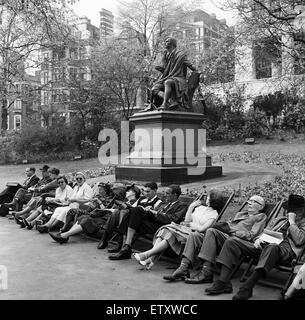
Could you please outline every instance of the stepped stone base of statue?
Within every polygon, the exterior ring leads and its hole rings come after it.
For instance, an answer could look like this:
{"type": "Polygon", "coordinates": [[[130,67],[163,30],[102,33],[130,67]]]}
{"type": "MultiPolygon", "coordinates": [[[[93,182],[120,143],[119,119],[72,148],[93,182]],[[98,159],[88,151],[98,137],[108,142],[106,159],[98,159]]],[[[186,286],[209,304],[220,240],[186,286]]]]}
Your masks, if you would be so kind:
{"type": "Polygon", "coordinates": [[[135,124],[135,145],[134,149],[127,158],[127,163],[119,165],[115,171],[116,182],[127,182],[142,183],[151,181],[155,181],[161,185],[168,185],[174,183],[181,184],[210,179],[222,176],[222,166],[212,166],[212,158],[205,153],[205,131],[201,128],[201,124],[204,118],[202,114],[197,113],[166,111],[154,111],[142,113],[137,113],[129,119],[135,124]]]}

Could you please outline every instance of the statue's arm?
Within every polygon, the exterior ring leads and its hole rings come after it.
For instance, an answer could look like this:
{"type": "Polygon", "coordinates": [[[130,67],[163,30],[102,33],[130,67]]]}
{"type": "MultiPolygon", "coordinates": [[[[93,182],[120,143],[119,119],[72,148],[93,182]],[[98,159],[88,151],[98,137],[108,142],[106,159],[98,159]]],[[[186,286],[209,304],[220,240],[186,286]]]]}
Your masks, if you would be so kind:
{"type": "Polygon", "coordinates": [[[158,71],[162,73],[164,72],[167,62],[166,57],[166,52],[163,52],[160,65],[156,65],[155,68],[158,71]]]}
{"type": "Polygon", "coordinates": [[[193,71],[198,71],[196,67],[187,59],[189,58],[185,58],[185,62],[184,62],[187,67],[193,71]]]}

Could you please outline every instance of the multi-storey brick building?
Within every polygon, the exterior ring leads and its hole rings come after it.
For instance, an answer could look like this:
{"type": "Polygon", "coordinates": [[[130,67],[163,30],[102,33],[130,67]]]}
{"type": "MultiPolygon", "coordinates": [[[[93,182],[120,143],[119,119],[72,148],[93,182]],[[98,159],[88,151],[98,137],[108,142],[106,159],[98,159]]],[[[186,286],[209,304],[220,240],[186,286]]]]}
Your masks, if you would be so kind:
{"type": "MultiPolygon", "coordinates": [[[[236,51],[236,60],[235,81],[240,84],[245,84],[246,89],[246,93],[252,96],[271,93],[277,90],[281,90],[286,87],[291,83],[296,82],[300,79],[305,72],[304,55],[305,51],[300,42],[296,41],[296,36],[304,34],[305,18],[305,8],[299,7],[293,0],[289,6],[285,9],[285,13],[292,12],[287,27],[283,26],[274,31],[271,38],[272,26],[268,27],[267,32],[254,33],[250,36],[245,37],[240,46],[236,51]],[[302,14],[295,15],[296,11],[303,12],[302,14]],[[277,35],[278,39],[273,35],[277,35]]],[[[269,7],[271,11],[277,14],[279,9],[277,1],[269,2],[269,7]]],[[[262,9],[256,6],[252,11],[252,15],[260,14],[262,9]]],[[[243,19],[239,20],[237,28],[242,28],[243,19]]]]}
{"type": "Polygon", "coordinates": [[[217,19],[215,14],[209,14],[202,10],[199,9],[191,12],[178,12],[171,15],[166,18],[166,24],[168,29],[166,33],[179,40],[186,42],[194,50],[195,56],[198,59],[220,39],[223,35],[224,31],[228,29],[225,19],[217,19]]]}
{"type": "Polygon", "coordinates": [[[39,115],[40,101],[40,76],[38,71],[35,76],[24,74],[23,80],[17,79],[10,85],[8,90],[7,109],[7,130],[20,130],[22,126],[22,122],[28,119],[38,119],[39,115]]]}
{"type": "Polygon", "coordinates": [[[285,3],[277,0],[272,1],[266,0],[264,3],[267,9],[263,9],[259,4],[249,1],[244,1],[245,9],[244,14],[239,16],[235,28],[238,39],[238,44],[235,50],[235,84],[231,83],[226,86],[222,85],[215,85],[208,88],[221,96],[231,88],[233,89],[237,86],[243,88],[244,94],[248,99],[248,107],[252,104],[253,99],[257,96],[270,94],[292,88],[300,88],[304,87],[305,65],[305,48],[304,43],[305,39],[304,35],[305,29],[305,7],[298,4],[305,1],[285,1],[285,3]],[[279,17],[278,21],[272,17],[272,14],[279,17]],[[257,25],[251,25],[251,21],[257,21],[257,25]],[[304,39],[298,42],[298,38],[304,39]]]}
{"type": "Polygon", "coordinates": [[[88,18],[84,17],[79,17],[71,14],[68,21],[72,29],[73,37],[62,46],[48,48],[41,51],[41,58],[42,62],[41,67],[41,101],[42,125],[50,125],[55,114],[64,117],[68,123],[73,111],[69,108],[73,99],[73,91],[78,83],[84,83],[91,80],[90,59],[95,46],[100,37],[99,28],[93,26],[88,18]]]}

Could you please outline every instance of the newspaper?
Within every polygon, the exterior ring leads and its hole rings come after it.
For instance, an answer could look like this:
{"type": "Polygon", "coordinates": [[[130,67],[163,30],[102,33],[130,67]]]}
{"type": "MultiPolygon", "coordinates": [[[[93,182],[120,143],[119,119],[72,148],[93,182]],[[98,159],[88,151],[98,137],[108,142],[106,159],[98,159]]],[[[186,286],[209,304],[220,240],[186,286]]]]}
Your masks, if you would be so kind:
{"type": "Polygon", "coordinates": [[[263,232],[260,236],[259,239],[262,239],[264,242],[269,243],[275,244],[279,244],[284,240],[283,238],[283,234],[280,232],[270,230],[266,229],[265,228],[263,232]]]}

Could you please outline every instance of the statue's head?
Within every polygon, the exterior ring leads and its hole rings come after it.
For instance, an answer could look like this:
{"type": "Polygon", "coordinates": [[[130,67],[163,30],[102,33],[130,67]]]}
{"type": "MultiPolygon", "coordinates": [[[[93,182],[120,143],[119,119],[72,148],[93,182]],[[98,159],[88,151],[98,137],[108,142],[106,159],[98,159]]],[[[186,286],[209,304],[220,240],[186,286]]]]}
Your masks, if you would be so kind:
{"type": "Polygon", "coordinates": [[[165,46],[167,49],[172,47],[175,48],[177,47],[177,40],[173,38],[169,37],[167,37],[164,42],[165,44],[165,46]]]}

